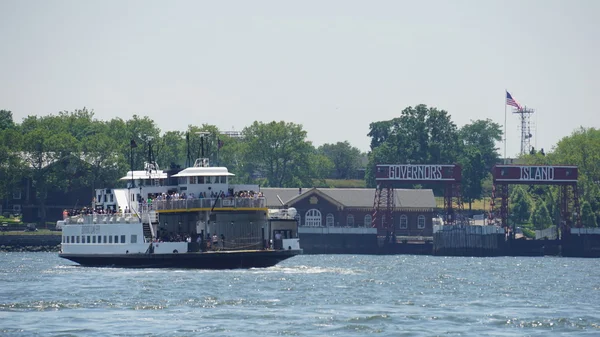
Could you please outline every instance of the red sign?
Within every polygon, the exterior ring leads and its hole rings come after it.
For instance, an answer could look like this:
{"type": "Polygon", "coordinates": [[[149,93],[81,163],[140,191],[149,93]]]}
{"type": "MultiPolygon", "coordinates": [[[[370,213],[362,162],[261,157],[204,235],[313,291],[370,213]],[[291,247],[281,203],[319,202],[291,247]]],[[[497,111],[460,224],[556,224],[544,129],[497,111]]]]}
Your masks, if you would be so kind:
{"type": "Polygon", "coordinates": [[[493,169],[493,179],[495,183],[526,184],[572,184],[577,183],[578,175],[578,170],[577,166],[554,166],[540,165],[536,166],[524,165],[496,165],[493,169]]]}
{"type": "Polygon", "coordinates": [[[385,164],[376,166],[376,181],[382,181],[404,183],[419,183],[442,182],[461,182],[461,167],[458,165],[436,165],[432,164],[412,165],[396,165],[385,164]]]}

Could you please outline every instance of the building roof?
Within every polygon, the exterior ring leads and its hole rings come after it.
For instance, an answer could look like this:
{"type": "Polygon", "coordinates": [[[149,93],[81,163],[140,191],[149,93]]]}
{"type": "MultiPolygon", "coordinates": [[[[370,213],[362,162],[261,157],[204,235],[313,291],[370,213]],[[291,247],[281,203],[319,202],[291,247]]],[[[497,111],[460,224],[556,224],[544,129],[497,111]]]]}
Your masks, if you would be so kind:
{"type": "MultiPolygon", "coordinates": [[[[291,204],[303,198],[302,196],[310,192],[321,193],[337,202],[345,207],[358,208],[372,208],[374,203],[375,189],[363,188],[347,189],[349,188],[323,188],[303,189],[299,194],[299,189],[293,188],[260,188],[267,200],[267,207],[278,207],[282,205],[277,198],[278,195],[285,204],[291,204]]],[[[395,189],[395,206],[399,208],[436,208],[436,203],[432,189],[395,189]]]]}
{"type": "Polygon", "coordinates": [[[301,189],[295,188],[262,188],[261,186],[260,190],[263,194],[266,199],[267,207],[281,207],[278,197],[285,203],[294,198],[313,189],[305,188],[301,189]]]}

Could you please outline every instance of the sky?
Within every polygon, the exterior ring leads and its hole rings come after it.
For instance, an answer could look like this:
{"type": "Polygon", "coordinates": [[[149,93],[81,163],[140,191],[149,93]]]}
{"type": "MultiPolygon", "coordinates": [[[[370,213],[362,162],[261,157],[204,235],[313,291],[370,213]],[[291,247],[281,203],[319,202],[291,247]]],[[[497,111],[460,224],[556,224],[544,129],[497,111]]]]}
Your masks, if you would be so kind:
{"type": "MultiPolygon", "coordinates": [[[[84,108],[93,109],[97,119],[108,120],[118,117],[127,120],[135,114],[152,118],[162,131],[186,130],[188,125],[214,124],[222,130],[240,130],[256,121],[283,121],[301,124],[314,145],[346,141],[363,151],[369,151],[369,123],[397,118],[405,107],[423,104],[448,111],[458,127],[475,120],[488,118],[505,126],[505,89],[521,104],[536,110],[531,118],[532,146],[549,150],[580,126],[600,128],[600,117],[593,93],[600,92],[600,0],[523,0],[327,1],[112,1],[0,0],[0,109],[11,110],[16,123],[31,115],[45,115],[84,108]]],[[[516,156],[520,148],[519,118],[507,109],[507,156],[516,156]]]]}

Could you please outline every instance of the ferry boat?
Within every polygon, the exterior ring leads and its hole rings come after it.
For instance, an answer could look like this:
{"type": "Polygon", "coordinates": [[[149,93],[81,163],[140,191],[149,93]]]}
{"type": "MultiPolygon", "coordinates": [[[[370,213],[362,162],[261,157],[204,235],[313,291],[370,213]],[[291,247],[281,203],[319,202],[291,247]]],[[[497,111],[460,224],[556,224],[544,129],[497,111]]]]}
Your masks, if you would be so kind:
{"type": "Polygon", "coordinates": [[[298,237],[298,228],[294,209],[269,210],[258,185],[229,185],[229,178],[234,175],[224,167],[211,167],[207,158],[199,158],[192,167],[162,171],[152,160],[145,163],[145,170],[130,171],[121,180],[130,181],[126,188],[108,189],[97,189],[92,206],[81,210],[65,210],[63,220],[57,222],[57,227],[62,228],[62,241],[59,256],[85,266],[103,266],[128,267],[224,269],[268,267],[302,253],[298,237]]]}

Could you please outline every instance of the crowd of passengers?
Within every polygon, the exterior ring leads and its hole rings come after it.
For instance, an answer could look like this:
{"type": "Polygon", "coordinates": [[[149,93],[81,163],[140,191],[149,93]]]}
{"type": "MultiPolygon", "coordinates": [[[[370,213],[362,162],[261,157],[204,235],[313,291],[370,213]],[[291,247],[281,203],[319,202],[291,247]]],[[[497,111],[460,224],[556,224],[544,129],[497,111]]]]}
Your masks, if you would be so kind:
{"type": "MultiPolygon", "coordinates": [[[[220,191],[222,192],[210,192],[208,195],[206,192],[202,192],[197,196],[193,193],[186,194],[185,192],[182,193],[174,192],[149,195],[146,204],[151,205],[153,201],[174,200],[184,200],[209,198],[214,199],[218,197],[221,198],[241,198],[256,199],[264,197],[263,192],[245,191],[240,191],[233,193],[230,191],[226,192],[220,191]]],[[[109,208],[105,209],[101,208],[95,209],[91,207],[84,207],[80,209],[63,210],[63,219],[74,216],[85,215],[121,215],[128,214],[132,212],[126,205],[124,210],[120,207],[117,209],[109,208]]],[[[140,201],[140,207],[143,206],[140,201]]]]}
{"type": "Polygon", "coordinates": [[[148,196],[147,203],[151,203],[154,201],[171,200],[175,200],[198,199],[209,198],[214,199],[218,197],[221,198],[251,198],[255,199],[264,197],[262,192],[246,191],[240,191],[233,193],[229,190],[227,193],[222,191],[216,192],[211,191],[210,193],[202,192],[197,195],[193,193],[184,193],[175,192],[154,194],[148,196]]]}
{"type": "Polygon", "coordinates": [[[67,210],[66,208],[63,212],[63,219],[74,216],[87,215],[122,215],[131,213],[131,211],[127,205],[123,211],[120,206],[117,210],[111,208],[103,209],[101,208],[95,209],[91,207],[84,207],[80,209],[73,209],[67,210]]]}

